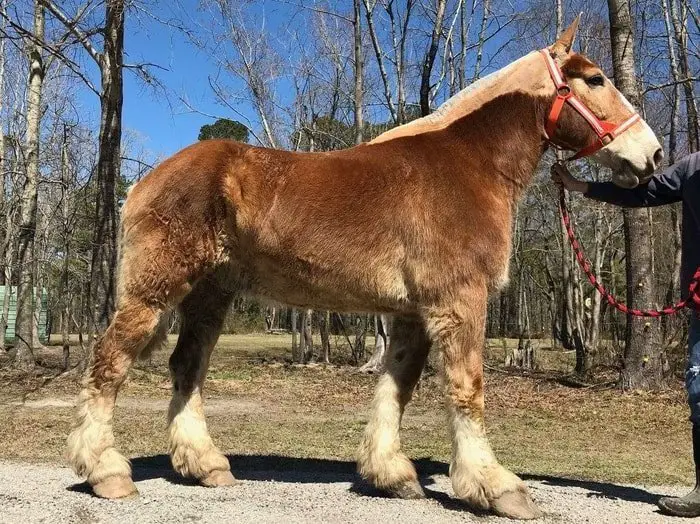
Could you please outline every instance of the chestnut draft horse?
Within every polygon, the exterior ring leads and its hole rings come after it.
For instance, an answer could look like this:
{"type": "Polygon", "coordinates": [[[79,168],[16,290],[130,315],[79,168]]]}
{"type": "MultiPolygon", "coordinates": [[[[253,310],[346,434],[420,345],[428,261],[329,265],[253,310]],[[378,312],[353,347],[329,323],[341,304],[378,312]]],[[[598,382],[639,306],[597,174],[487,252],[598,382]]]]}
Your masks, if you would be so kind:
{"type": "Polygon", "coordinates": [[[529,54],[454,96],[433,114],[387,132],[371,142],[339,152],[297,153],[248,146],[234,141],[214,140],[193,144],[161,164],[131,189],[123,209],[117,312],[107,330],[96,343],[95,358],[79,400],[77,421],[68,441],[68,457],[77,474],[86,477],[96,495],[111,499],[136,494],[129,463],[115,448],[112,420],[117,393],[133,361],[165,339],[164,313],[177,307],[183,323],[170,363],[174,391],[169,411],[169,450],[175,470],[210,487],[234,484],[228,461],[209,436],[204,416],[202,390],[210,356],[233,296],[242,292],[296,306],[339,311],[367,311],[394,314],[391,343],[358,456],[359,473],[380,489],[405,499],[424,496],[412,463],[400,449],[399,424],[432,344],[444,365],[445,392],[453,450],[450,471],[454,494],[471,507],[517,518],[533,518],[539,514],[522,480],[498,463],[485,435],[482,354],[487,295],[507,283],[512,212],[549,144],[586,153],[615,170],[616,183],[630,187],[648,179],[663,156],[657,137],[595,64],[570,49],[578,25],[575,21],[550,48],[529,54]]]}

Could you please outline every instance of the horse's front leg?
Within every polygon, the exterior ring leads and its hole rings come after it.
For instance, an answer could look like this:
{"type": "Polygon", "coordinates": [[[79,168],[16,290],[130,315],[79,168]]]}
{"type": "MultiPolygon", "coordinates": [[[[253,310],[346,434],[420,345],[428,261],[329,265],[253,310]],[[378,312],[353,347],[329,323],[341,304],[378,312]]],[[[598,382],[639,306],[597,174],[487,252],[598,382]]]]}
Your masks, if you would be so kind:
{"type": "Polygon", "coordinates": [[[380,379],[376,389],[372,412],[358,454],[358,470],[361,475],[379,489],[398,497],[411,499],[424,497],[424,493],[418,481],[416,471],[408,457],[402,452],[399,431],[403,413],[423,370],[430,346],[422,319],[409,316],[398,316],[393,319],[391,333],[391,340],[386,357],[386,372],[380,379]]]}
{"type": "Polygon", "coordinates": [[[532,501],[525,485],[517,476],[499,464],[485,435],[484,417],[483,353],[487,294],[486,286],[474,286],[458,294],[458,299],[446,304],[429,308],[426,312],[426,325],[434,344],[441,354],[444,366],[446,397],[452,443],[452,453],[450,475],[455,495],[474,508],[493,511],[499,515],[522,519],[538,518],[541,514],[532,501]]]}

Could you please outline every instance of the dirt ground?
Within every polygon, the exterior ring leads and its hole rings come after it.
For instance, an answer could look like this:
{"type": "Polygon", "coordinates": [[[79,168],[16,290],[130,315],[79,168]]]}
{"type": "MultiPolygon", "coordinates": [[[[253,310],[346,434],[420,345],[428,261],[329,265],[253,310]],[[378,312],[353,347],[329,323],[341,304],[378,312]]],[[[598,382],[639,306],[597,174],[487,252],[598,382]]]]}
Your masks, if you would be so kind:
{"type": "MultiPolygon", "coordinates": [[[[283,360],[289,340],[279,335],[224,336],[213,358],[206,391],[206,409],[212,438],[229,457],[235,474],[245,482],[230,490],[209,490],[191,485],[172,474],[166,455],[165,419],[169,395],[166,351],[135,367],[120,396],[114,424],[118,446],[133,462],[141,499],[121,505],[91,498],[78,478],[62,466],[62,455],[79,381],[75,375],[55,376],[61,348],[51,347],[37,355],[44,366],[36,375],[19,375],[7,369],[7,356],[0,356],[0,465],[7,474],[0,488],[0,522],[37,521],[137,521],[141,514],[146,521],[220,521],[226,514],[239,521],[279,521],[282,517],[289,522],[383,520],[392,516],[407,522],[437,522],[476,518],[452,498],[446,474],[450,453],[439,380],[431,373],[425,375],[403,421],[402,441],[407,454],[416,461],[430,500],[411,502],[383,499],[355,478],[353,456],[366,420],[376,376],[359,375],[349,366],[289,365],[283,360]]],[[[680,494],[691,479],[689,429],[682,385],[654,394],[623,394],[612,388],[573,388],[560,384],[559,375],[544,372],[525,376],[494,369],[486,369],[487,423],[492,444],[501,462],[526,478],[550,522],[663,522],[666,518],[654,512],[659,494],[680,494]]]]}

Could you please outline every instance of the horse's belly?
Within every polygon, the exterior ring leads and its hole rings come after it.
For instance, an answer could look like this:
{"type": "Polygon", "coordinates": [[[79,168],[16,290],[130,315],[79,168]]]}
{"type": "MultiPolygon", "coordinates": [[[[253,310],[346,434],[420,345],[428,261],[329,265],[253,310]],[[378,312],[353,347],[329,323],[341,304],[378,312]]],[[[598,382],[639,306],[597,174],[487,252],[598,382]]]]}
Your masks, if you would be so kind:
{"type": "Polygon", "coordinates": [[[294,306],[343,311],[362,311],[395,312],[404,311],[411,308],[411,300],[400,268],[380,264],[376,260],[352,264],[342,264],[311,257],[290,259],[286,257],[258,255],[254,263],[250,268],[249,288],[251,293],[294,306]]]}

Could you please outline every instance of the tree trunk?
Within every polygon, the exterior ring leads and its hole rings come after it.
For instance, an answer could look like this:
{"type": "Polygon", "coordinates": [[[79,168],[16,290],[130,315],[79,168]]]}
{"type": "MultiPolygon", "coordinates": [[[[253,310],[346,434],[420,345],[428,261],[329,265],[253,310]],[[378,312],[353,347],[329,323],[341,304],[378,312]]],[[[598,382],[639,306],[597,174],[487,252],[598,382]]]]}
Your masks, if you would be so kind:
{"type": "Polygon", "coordinates": [[[431,76],[434,63],[438,50],[446,7],[446,0],[438,0],[437,4],[436,17],[429,47],[423,62],[420,89],[420,100],[421,116],[426,116],[431,113],[430,102],[431,76]]]}
{"type": "Polygon", "coordinates": [[[45,21],[44,9],[41,3],[37,0],[34,5],[33,39],[29,46],[29,76],[27,100],[26,163],[26,176],[21,199],[21,221],[19,231],[19,240],[17,264],[18,270],[18,284],[16,330],[17,344],[16,342],[15,366],[22,369],[32,369],[35,364],[33,352],[34,345],[33,334],[33,290],[36,259],[33,252],[36,230],[39,166],[39,149],[42,93],[44,74],[44,67],[39,42],[43,42],[45,21]]]}
{"type": "Polygon", "coordinates": [[[400,17],[400,26],[396,20],[396,15],[394,9],[394,1],[384,3],[385,9],[389,17],[392,40],[394,51],[394,59],[396,71],[397,93],[397,123],[400,125],[406,123],[407,119],[406,108],[405,62],[405,51],[409,22],[413,6],[415,0],[406,0],[405,14],[403,18],[400,17]],[[399,31],[397,34],[397,27],[399,27],[399,31]]]}
{"type": "MultiPolygon", "coordinates": [[[[668,1],[675,2],[675,0],[661,0],[668,51],[668,55],[672,80],[677,83],[673,86],[672,95],[670,124],[667,155],[668,165],[674,165],[677,159],[677,152],[680,106],[679,66],[675,47],[674,32],[671,21],[668,1]]],[[[665,303],[669,304],[673,302],[676,297],[680,296],[681,246],[681,222],[679,214],[679,204],[674,204],[671,208],[671,224],[673,243],[673,266],[668,278],[665,299],[665,303]]],[[[670,318],[662,317],[662,329],[664,342],[668,339],[670,318]]]]}
{"type": "MultiPolygon", "coordinates": [[[[14,252],[16,220],[14,211],[9,206],[5,208],[5,235],[2,246],[3,254],[3,279],[6,287],[2,303],[2,315],[0,318],[0,335],[2,347],[5,350],[5,341],[9,319],[10,304],[12,292],[13,256],[14,252]]],[[[16,171],[16,157],[11,166],[11,171],[16,171]]]]}
{"type": "Polygon", "coordinates": [[[2,315],[0,319],[0,349],[5,350],[6,348],[6,339],[12,290],[12,286],[10,285],[11,279],[11,273],[10,268],[11,260],[8,252],[5,255],[4,263],[5,291],[2,303],[2,315]]]}
{"type": "Polygon", "coordinates": [[[116,203],[116,183],[120,178],[123,90],[122,68],[123,64],[124,18],[124,0],[108,0],[106,4],[104,39],[104,51],[100,56],[100,62],[102,88],[100,97],[101,111],[99,138],[99,153],[96,179],[98,188],[95,215],[90,285],[90,302],[95,305],[96,318],[92,319],[95,327],[105,328],[115,309],[118,230],[118,221],[116,203]]]}
{"type": "Polygon", "coordinates": [[[564,17],[562,0],[556,0],[556,33],[555,38],[559,36],[562,31],[564,27],[564,17]]]}
{"type": "Polygon", "coordinates": [[[362,42],[361,9],[360,4],[360,0],[353,0],[354,12],[354,19],[353,23],[354,29],[354,63],[355,67],[354,104],[355,145],[363,143],[363,128],[364,124],[363,117],[363,78],[364,72],[362,42]]]}
{"type": "Polygon", "coordinates": [[[277,315],[276,306],[271,306],[266,309],[265,319],[266,329],[269,333],[273,330],[275,323],[277,315]]]}
{"type": "Polygon", "coordinates": [[[58,294],[60,303],[61,332],[62,338],[61,342],[63,350],[63,371],[68,371],[70,360],[70,350],[69,329],[71,317],[70,310],[69,274],[69,265],[71,250],[71,235],[69,229],[69,193],[68,188],[70,183],[68,150],[67,129],[64,125],[63,134],[63,139],[61,151],[61,189],[62,193],[61,197],[62,207],[61,207],[63,226],[63,260],[58,294]]]}
{"type": "Polygon", "coordinates": [[[384,56],[379,39],[374,26],[373,11],[375,4],[371,4],[370,0],[363,0],[368,28],[382,82],[384,97],[394,125],[398,123],[398,118],[393,100],[391,88],[385,66],[383,56],[384,56]]]}
{"type": "Polygon", "coordinates": [[[322,363],[329,364],[330,362],[330,311],[324,311],[319,316],[319,322],[321,342],[321,351],[319,359],[322,363]]]}
{"type": "Polygon", "coordinates": [[[292,361],[296,363],[302,362],[302,358],[300,346],[298,342],[298,328],[297,324],[298,318],[298,311],[296,308],[292,308],[291,313],[291,319],[292,341],[292,361]]]}
{"type": "Polygon", "coordinates": [[[682,83],[685,97],[686,107],[688,142],[690,153],[700,151],[700,124],[698,121],[698,110],[695,97],[692,80],[689,80],[693,73],[691,69],[688,53],[687,6],[683,3],[680,8],[680,12],[675,0],[669,0],[669,12],[674,30],[674,36],[679,50],[678,64],[682,77],[687,80],[682,83]]]}
{"type": "MultiPolygon", "coordinates": [[[[0,212],[4,218],[5,228],[3,232],[3,237],[0,243],[0,264],[2,264],[2,270],[0,274],[2,282],[5,286],[5,290],[2,309],[3,313],[0,317],[0,351],[5,351],[5,336],[7,324],[7,317],[4,313],[5,308],[4,306],[8,298],[10,291],[10,280],[6,278],[9,271],[8,262],[8,258],[10,234],[10,225],[8,219],[11,213],[6,195],[6,191],[8,180],[8,172],[6,169],[6,159],[4,127],[2,122],[0,122],[0,212]]],[[[5,64],[5,38],[0,38],[0,114],[2,113],[4,104],[5,64]]],[[[6,5],[5,0],[0,0],[0,16],[3,18],[0,21],[0,31],[4,32],[6,25],[6,5]]]]}
{"type": "Polygon", "coordinates": [[[508,331],[507,323],[508,317],[508,290],[502,290],[499,294],[499,327],[498,331],[501,338],[506,338],[508,331]]]}
{"type": "Polygon", "coordinates": [[[460,0],[460,7],[461,11],[460,16],[460,49],[457,76],[458,74],[458,86],[460,90],[464,89],[466,86],[466,60],[468,41],[468,37],[470,26],[473,16],[475,5],[475,0],[471,0],[471,12],[468,20],[467,21],[466,4],[465,0],[460,0]]]}
{"type": "Polygon", "coordinates": [[[34,276],[34,280],[35,284],[34,288],[33,307],[32,338],[34,345],[34,349],[38,349],[43,348],[43,344],[40,338],[40,320],[42,304],[42,282],[37,269],[34,276]]]}
{"type": "Polygon", "coordinates": [[[364,360],[365,356],[366,338],[369,321],[369,315],[363,315],[359,314],[354,316],[354,327],[355,341],[353,346],[354,352],[354,363],[358,364],[364,360]]]}
{"type": "Polygon", "coordinates": [[[372,356],[367,363],[362,366],[359,371],[370,373],[378,373],[383,371],[384,367],[386,352],[389,343],[387,333],[389,332],[388,321],[388,317],[385,315],[377,315],[375,318],[375,347],[372,356]]]}
{"type": "Polygon", "coordinates": [[[481,25],[479,31],[477,46],[477,54],[475,64],[474,76],[471,82],[473,82],[479,79],[481,72],[481,65],[483,53],[483,48],[485,41],[485,34],[490,8],[490,0],[482,0],[482,14],[481,25]]]}
{"type": "Polygon", "coordinates": [[[301,331],[302,345],[301,355],[303,364],[313,360],[313,349],[312,326],[313,309],[308,309],[303,312],[301,331]]]}
{"type": "MultiPolygon", "coordinates": [[[[621,377],[621,385],[623,389],[653,389],[664,384],[660,326],[659,322],[650,322],[645,319],[628,315],[625,341],[624,364],[621,377]]],[[[653,257],[650,222],[650,211],[646,209],[628,209],[624,212],[624,223],[627,281],[627,303],[634,308],[645,308],[653,305],[655,295],[653,275],[653,257]]],[[[633,23],[629,0],[608,0],[613,68],[616,86],[635,107],[639,108],[642,100],[639,86],[636,80],[635,67],[633,23]]]]}
{"type": "MultiPolygon", "coordinates": [[[[593,292],[589,304],[583,303],[587,313],[587,321],[585,324],[585,341],[586,357],[585,364],[580,374],[584,377],[589,375],[593,364],[591,354],[598,352],[598,347],[600,335],[600,326],[602,303],[602,298],[599,293],[593,292]]],[[[602,270],[603,264],[606,254],[604,235],[602,230],[603,216],[602,210],[600,208],[596,210],[595,233],[595,253],[593,263],[593,267],[595,274],[600,275],[602,270]]],[[[609,236],[610,231],[606,232],[609,236]]]]}

